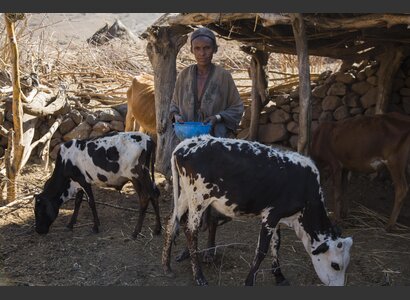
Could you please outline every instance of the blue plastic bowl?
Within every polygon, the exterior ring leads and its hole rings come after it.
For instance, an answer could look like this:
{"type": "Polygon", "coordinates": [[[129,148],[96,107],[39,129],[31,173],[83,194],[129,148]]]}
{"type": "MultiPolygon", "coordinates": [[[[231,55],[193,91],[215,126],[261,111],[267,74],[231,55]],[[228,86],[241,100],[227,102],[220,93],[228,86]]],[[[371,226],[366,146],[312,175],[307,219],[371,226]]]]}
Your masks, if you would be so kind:
{"type": "Polygon", "coordinates": [[[176,135],[181,141],[185,139],[205,134],[209,134],[211,131],[211,124],[207,124],[200,122],[185,122],[183,123],[174,123],[174,130],[176,134],[176,135]]]}

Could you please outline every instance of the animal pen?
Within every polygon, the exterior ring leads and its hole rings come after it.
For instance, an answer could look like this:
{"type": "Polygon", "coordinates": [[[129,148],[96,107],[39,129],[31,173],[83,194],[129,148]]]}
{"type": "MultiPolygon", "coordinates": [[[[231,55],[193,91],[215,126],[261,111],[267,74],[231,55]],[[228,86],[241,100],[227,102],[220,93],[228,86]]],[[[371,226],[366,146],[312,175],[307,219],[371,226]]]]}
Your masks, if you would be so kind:
{"type": "MultiPolygon", "coordinates": [[[[158,149],[156,161],[156,177],[161,193],[160,208],[162,217],[167,218],[172,206],[172,192],[167,189],[166,180],[169,176],[171,151],[177,141],[172,139],[172,125],[167,118],[169,105],[177,74],[184,65],[192,63],[186,44],[189,34],[198,26],[205,26],[217,33],[218,42],[227,49],[231,45],[240,46],[241,60],[224,57],[224,64],[241,68],[240,75],[233,75],[247,108],[241,122],[236,138],[257,141],[269,145],[281,145],[308,155],[311,133],[322,120],[338,121],[359,115],[375,115],[394,111],[410,116],[410,41],[408,31],[410,14],[348,14],[326,13],[303,14],[269,13],[186,13],[164,15],[137,37],[107,39],[101,46],[90,44],[71,53],[66,49],[58,49],[54,64],[47,60],[48,54],[29,63],[21,79],[21,87],[16,86],[19,66],[11,64],[12,51],[7,52],[4,69],[0,74],[1,156],[12,155],[9,140],[16,142],[10,134],[24,128],[21,135],[25,144],[24,167],[19,169],[19,194],[3,200],[0,210],[0,285],[95,285],[182,286],[193,285],[189,262],[173,263],[177,278],[163,276],[160,261],[163,238],[153,236],[153,229],[147,226],[137,240],[130,238],[138,211],[133,189],[126,185],[121,194],[109,189],[95,190],[102,225],[100,234],[90,234],[91,214],[85,206],[79,215],[79,222],[72,232],[64,230],[74,205],[71,201],[65,205],[47,237],[36,236],[33,227],[33,194],[38,192],[49,171],[42,166],[28,163],[40,156],[39,162],[54,161],[60,143],[67,139],[92,137],[112,130],[123,131],[126,109],[125,94],[134,76],[140,73],[151,73],[154,79],[158,149]],[[294,75],[280,69],[280,62],[275,61],[277,53],[296,56],[297,61],[294,75]],[[316,57],[339,64],[338,70],[316,72],[316,57]],[[35,182],[37,187],[28,186],[28,182],[35,182]]],[[[344,197],[351,199],[354,205],[343,225],[343,233],[354,240],[346,284],[354,286],[410,285],[410,203],[407,195],[395,233],[388,233],[383,230],[394,199],[391,180],[380,175],[372,181],[363,174],[354,174],[344,197]]],[[[230,222],[218,228],[215,262],[204,267],[210,285],[238,286],[243,284],[254,251],[259,225],[252,220],[230,222]]],[[[303,249],[291,232],[284,229],[282,267],[292,285],[321,285],[303,249]]],[[[266,262],[259,272],[256,285],[273,286],[270,263],[266,262]]],[[[9,21],[17,26],[15,40],[19,46],[23,22],[18,15],[9,21]]],[[[154,224],[154,214],[148,210],[147,224],[154,224]]],[[[177,241],[176,251],[184,247],[181,236],[177,241]]],[[[26,53],[30,47],[19,47],[18,51],[26,53]]],[[[331,183],[325,180],[323,184],[325,192],[331,183]]],[[[20,55],[21,60],[29,61],[29,55],[20,55]]],[[[206,240],[206,233],[200,233],[201,239],[206,240]]]]}

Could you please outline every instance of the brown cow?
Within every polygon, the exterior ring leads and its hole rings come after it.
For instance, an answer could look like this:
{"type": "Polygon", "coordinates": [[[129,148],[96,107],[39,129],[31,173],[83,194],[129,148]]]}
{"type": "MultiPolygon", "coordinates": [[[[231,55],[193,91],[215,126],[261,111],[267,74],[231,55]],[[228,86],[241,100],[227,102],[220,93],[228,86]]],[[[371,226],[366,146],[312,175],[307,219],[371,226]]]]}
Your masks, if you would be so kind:
{"type": "Polygon", "coordinates": [[[154,79],[152,75],[146,74],[141,74],[133,78],[131,86],[127,91],[127,113],[126,118],[125,131],[131,131],[138,130],[149,134],[153,136],[156,135],[156,118],[155,109],[154,86],[154,79]]]}
{"type": "Polygon", "coordinates": [[[406,170],[410,155],[410,117],[397,113],[389,113],[383,115],[363,116],[338,122],[322,122],[313,133],[311,149],[311,155],[321,169],[326,166],[330,168],[330,175],[334,183],[333,199],[335,206],[335,215],[336,221],[347,214],[347,204],[341,203],[342,181],[346,170],[368,173],[374,172],[384,165],[389,170],[395,190],[395,202],[386,230],[390,231],[395,225],[403,203],[409,189],[406,177],[406,170]]]}

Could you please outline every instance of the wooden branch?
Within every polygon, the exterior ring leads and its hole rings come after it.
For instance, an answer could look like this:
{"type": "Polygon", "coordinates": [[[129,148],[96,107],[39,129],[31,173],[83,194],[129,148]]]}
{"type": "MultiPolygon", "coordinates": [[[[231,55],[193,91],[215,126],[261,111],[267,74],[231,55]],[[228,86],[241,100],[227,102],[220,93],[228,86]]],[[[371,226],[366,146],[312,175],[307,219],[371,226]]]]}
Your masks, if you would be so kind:
{"type": "Polygon", "coordinates": [[[11,50],[12,56],[12,67],[13,97],[12,111],[13,115],[13,125],[14,129],[13,142],[14,147],[13,160],[11,170],[13,170],[11,176],[16,176],[20,169],[20,164],[24,149],[23,145],[21,143],[23,135],[23,128],[22,121],[23,111],[21,99],[20,71],[19,68],[19,57],[18,48],[14,28],[14,24],[11,20],[21,17],[20,14],[9,14],[5,13],[5,17],[7,33],[10,43],[11,50]]]}
{"type": "Polygon", "coordinates": [[[9,131],[4,127],[1,125],[0,126],[0,134],[5,137],[7,137],[9,131]]]}
{"type": "Polygon", "coordinates": [[[404,49],[394,44],[387,44],[386,47],[386,51],[383,55],[379,56],[380,66],[378,72],[378,89],[376,107],[375,114],[384,114],[387,110],[387,108],[391,94],[394,79],[401,64],[405,57],[404,49]]]}
{"type": "Polygon", "coordinates": [[[50,128],[48,132],[41,138],[35,142],[30,146],[31,150],[33,150],[38,144],[43,143],[51,139],[51,138],[62,122],[63,118],[63,115],[58,116],[58,117],[50,128]]]}
{"type": "Polygon", "coordinates": [[[33,105],[28,104],[24,106],[24,112],[31,115],[41,117],[51,115],[58,115],[67,112],[69,108],[69,104],[64,90],[60,89],[58,93],[57,94],[56,98],[52,103],[45,107],[41,107],[33,105]]]}
{"type": "Polygon", "coordinates": [[[26,147],[22,160],[21,168],[23,168],[29,159],[33,150],[37,146],[41,143],[45,143],[46,141],[50,140],[53,135],[58,128],[61,123],[63,119],[63,115],[60,115],[53,124],[50,128],[48,132],[41,138],[30,145],[31,146],[26,147]]]}
{"type": "Polygon", "coordinates": [[[299,79],[300,83],[299,88],[299,105],[300,109],[299,120],[299,133],[297,149],[299,153],[307,155],[309,147],[310,139],[311,109],[311,103],[310,74],[308,48],[304,23],[302,14],[298,13],[290,14],[296,43],[296,47],[298,58],[299,79]]]}
{"type": "Polygon", "coordinates": [[[211,23],[217,23],[228,22],[237,20],[242,19],[255,19],[259,15],[255,13],[190,13],[188,14],[180,14],[176,16],[170,16],[165,20],[171,25],[205,25],[211,23]]]}
{"type": "Polygon", "coordinates": [[[410,24],[410,14],[367,14],[367,15],[350,18],[336,19],[338,18],[328,18],[309,16],[304,17],[305,22],[310,26],[313,26],[319,29],[340,30],[357,29],[361,29],[373,27],[385,27],[390,28],[391,26],[404,24],[405,25],[410,24]]]}

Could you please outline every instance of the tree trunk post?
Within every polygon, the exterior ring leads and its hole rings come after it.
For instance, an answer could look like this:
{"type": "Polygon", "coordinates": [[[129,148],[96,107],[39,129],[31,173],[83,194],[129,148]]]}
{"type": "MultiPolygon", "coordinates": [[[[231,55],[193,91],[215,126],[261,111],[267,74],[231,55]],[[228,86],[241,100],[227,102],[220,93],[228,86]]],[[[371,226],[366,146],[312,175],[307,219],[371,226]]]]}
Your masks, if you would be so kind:
{"type": "Polygon", "coordinates": [[[299,80],[299,104],[300,108],[299,121],[299,134],[297,151],[302,154],[308,155],[311,136],[311,97],[310,76],[309,61],[307,39],[302,14],[298,13],[290,14],[292,21],[292,26],[295,38],[296,48],[298,58],[299,80]]]}
{"type": "Polygon", "coordinates": [[[261,111],[268,101],[269,101],[268,96],[269,93],[268,88],[268,76],[266,71],[266,67],[268,62],[269,57],[269,53],[250,47],[242,47],[241,49],[246,53],[250,54],[252,57],[249,70],[249,75],[252,81],[251,100],[251,118],[249,130],[248,140],[254,141],[258,140],[258,136],[259,120],[261,111]]]}
{"type": "Polygon", "coordinates": [[[146,50],[154,71],[155,101],[156,113],[157,135],[156,170],[169,179],[171,175],[170,159],[173,150],[179,141],[175,135],[169,116],[169,111],[175,84],[177,74],[176,69],[176,58],[178,53],[181,48],[187,41],[187,35],[185,35],[193,29],[183,26],[176,26],[172,27],[164,27],[150,28],[147,36],[148,42],[146,50]]]}
{"type": "Polygon", "coordinates": [[[405,56],[404,54],[404,50],[402,47],[398,47],[393,44],[388,44],[386,47],[386,52],[379,56],[378,59],[380,62],[380,66],[377,74],[378,78],[378,91],[377,96],[376,109],[375,114],[384,114],[387,110],[387,108],[391,95],[393,80],[405,56]]]}
{"type": "Polygon", "coordinates": [[[12,107],[14,134],[12,134],[12,143],[9,142],[8,146],[13,152],[10,158],[9,167],[7,174],[8,180],[7,189],[8,193],[7,198],[8,202],[15,200],[17,191],[16,181],[18,177],[21,167],[22,158],[24,150],[24,146],[22,145],[23,129],[22,121],[23,115],[23,109],[21,99],[21,93],[19,65],[19,56],[17,42],[14,27],[14,22],[20,19],[24,18],[24,14],[20,14],[4,13],[8,38],[10,43],[12,63],[13,101],[12,107]]]}

